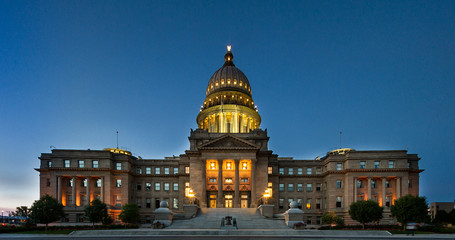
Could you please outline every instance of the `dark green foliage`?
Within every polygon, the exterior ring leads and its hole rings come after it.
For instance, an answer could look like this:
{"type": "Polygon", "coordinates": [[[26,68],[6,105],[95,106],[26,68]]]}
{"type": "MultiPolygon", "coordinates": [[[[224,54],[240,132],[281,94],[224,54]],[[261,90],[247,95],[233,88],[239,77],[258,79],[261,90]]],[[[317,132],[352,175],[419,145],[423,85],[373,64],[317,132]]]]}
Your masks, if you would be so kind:
{"type": "Polygon", "coordinates": [[[398,199],[395,204],[391,206],[391,211],[392,215],[397,219],[397,221],[401,223],[404,230],[407,223],[412,222],[424,222],[428,220],[428,205],[425,197],[420,197],[411,195],[407,195],[398,199]]]}
{"type": "Polygon", "coordinates": [[[30,208],[29,210],[27,206],[20,206],[22,207],[17,207],[15,213],[14,211],[13,216],[17,216],[24,217],[28,218],[30,213],[30,208]]]}
{"type": "Polygon", "coordinates": [[[96,199],[92,201],[90,205],[85,208],[85,214],[89,221],[93,223],[93,225],[98,222],[104,222],[108,218],[107,205],[99,200],[100,199],[96,199]]]}
{"type": "Polygon", "coordinates": [[[383,208],[379,206],[380,205],[376,202],[371,200],[369,200],[365,201],[353,202],[350,206],[350,208],[349,213],[352,219],[357,221],[361,223],[364,229],[366,223],[372,222],[374,221],[378,221],[382,218],[383,208]]]}
{"type": "Polygon", "coordinates": [[[125,223],[134,224],[140,221],[139,209],[138,205],[134,204],[125,204],[122,208],[122,212],[120,213],[119,218],[125,223]]]}
{"type": "Polygon", "coordinates": [[[37,223],[46,224],[46,230],[49,223],[56,221],[63,217],[64,217],[63,205],[57,202],[58,200],[48,195],[45,195],[38,200],[34,202],[30,210],[31,211],[30,216],[31,220],[37,223]]]}
{"type": "Polygon", "coordinates": [[[334,214],[336,213],[332,212],[328,212],[324,213],[321,219],[322,223],[325,224],[329,224],[332,229],[332,227],[333,225],[342,226],[344,225],[344,219],[341,217],[334,214]]]}

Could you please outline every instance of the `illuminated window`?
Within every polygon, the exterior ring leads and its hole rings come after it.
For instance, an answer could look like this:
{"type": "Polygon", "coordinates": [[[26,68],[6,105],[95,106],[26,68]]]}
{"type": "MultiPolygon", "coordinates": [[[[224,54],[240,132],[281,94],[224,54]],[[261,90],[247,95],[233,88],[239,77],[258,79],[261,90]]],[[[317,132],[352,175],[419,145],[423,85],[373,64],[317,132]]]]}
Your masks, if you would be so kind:
{"type": "Polygon", "coordinates": [[[97,179],[96,183],[96,187],[101,187],[102,181],[101,179],[97,179]]]}
{"type": "Polygon", "coordinates": [[[166,167],[164,169],[164,174],[167,175],[169,174],[169,169],[170,168],[166,167]]]}
{"type": "Polygon", "coordinates": [[[307,192],[312,191],[312,184],[310,183],[308,183],[306,187],[306,190],[307,192]]]}
{"type": "Polygon", "coordinates": [[[215,170],[216,168],[216,163],[215,162],[211,162],[210,164],[210,168],[211,170],[215,170]]]}
{"type": "Polygon", "coordinates": [[[70,160],[64,160],[64,166],[65,168],[69,168],[70,166],[70,160]]]}
{"type": "Polygon", "coordinates": [[[116,182],[116,187],[120,188],[122,184],[121,179],[117,179],[116,182]]]}
{"type": "Polygon", "coordinates": [[[230,80],[228,78],[227,84],[230,84],[230,80]]]}
{"type": "Polygon", "coordinates": [[[241,80],[239,84],[241,87],[243,83],[241,80]]]}
{"type": "Polygon", "coordinates": [[[311,175],[312,173],[312,168],[307,168],[307,175],[311,175]]]}
{"type": "Polygon", "coordinates": [[[268,174],[272,174],[273,172],[273,168],[272,167],[268,167],[268,174]]]}
{"type": "Polygon", "coordinates": [[[248,165],[245,161],[243,164],[242,162],[242,170],[247,170],[248,169],[248,165]]]}
{"type": "Polygon", "coordinates": [[[155,169],[155,174],[158,175],[160,174],[160,169],[161,168],[157,167],[155,169]]]}
{"type": "Polygon", "coordinates": [[[164,191],[169,191],[170,189],[170,184],[168,183],[164,183],[164,191]]]}
{"type": "Polygon", "coordinates": [[[374,164],[374,168],[377,169],[379,168],[380,164],[380,162],[379,161],[375,161],[374,164]]]}
{"type": "Polygon", "coordinates": [[[389,168],[394,168],[395,164],[394,165],[395,161],[393,160],[389,160],[388,164],[389,168]]]}
{"type": "Polygon", "coordinates": [[[216,82],[215,85],[218,86],[218,82],[216,82]]]}
{"type": "Polygon", "coordinates": [[[99,166],[99,161],[97,160],[93,160],[92,163],[92,167],[94,168],[98,168],[99,166]]]}
{"type": "Polygon", "coordinates": [[[273,184],[272,182],[268,182],[268,188],[272,188],[273,184]]]}
{"type": "Polygon", "coordinates": [[[213,84],[211,84],[211,88],[213,89],[213,84]]]}
{"type": "Polygon", "coordinates": [[[212,183],[216,183],[216,181],[217,183],[216,178],[209,178],[209,182],[212,183]]]}
{"type": "Polygon", "coordinates": [[[190,173],[190,168],[191,167],[187,166],[185,168],[185,173],[188,174],[190,173]]]}
{"type": "Polygon", "coordinates": [[[176,209],[178,208],[178,198],[173,198],[173,208],[176,209]]]}
{"type": "Polygon", "coordinates": [[[221,80],[221,84],[225,85],[224,84],[224,80],[221,80]]]}
{"type": "Polygon", "coordinates": [[[178,191],[179,187],[179,184],[177,183],[173,183],[173,191],[178,191]]]}
{"type": "Polygon", "coordinates": [[[225,178],[225,183],[232,183],[233,182],[232,178],[225,178]]]}
{"type": "Polygon", "coordinates": [[[122,164],[119,162],[117,162],[116,165],[116,170],[122,170],[122,164]]]}
{"type": "Polygon", "coordinates": [[[226,162],[226,168],[227,170],[231,170],[232,169],[232,165],[229,161],[227,164],[226,162]]]}
{"type": "Polygon", "coordinates": [[[244,183],[248,183],[248,178],[241,178],[241,182],[244,183]]]}
{"type": "Polygon", "coordinates": [[[311,209],[312,199],[310,198],[307,199],[306,207],[307,209],[311,209]]]}
{"type": "Polygon", "coordinates": [[[234,79],[234,85],[238,84],[237,83],[236,79],[235,81],[234,79]]]}
{"type": "Polygon", "coordinates": [[[342,171],[342,163],[337,163],[336,168],[336,170],[340,171],[341,169],[342,171]]]}
{"type": "Polygon", "coordinates": [[[360,161],[360,169],[365,169],[365,161],[360,161]]]}
{"type": "Polygon", "coordinates": [[[160,191],[161,187],[161,184],[159,183],[155,183],[155,191],[160,191]]]}
{"type": "Polygon", "coordinates": [[[151,174],[151,168],[150,167],[146,167],[146,174],[151,174]]]}

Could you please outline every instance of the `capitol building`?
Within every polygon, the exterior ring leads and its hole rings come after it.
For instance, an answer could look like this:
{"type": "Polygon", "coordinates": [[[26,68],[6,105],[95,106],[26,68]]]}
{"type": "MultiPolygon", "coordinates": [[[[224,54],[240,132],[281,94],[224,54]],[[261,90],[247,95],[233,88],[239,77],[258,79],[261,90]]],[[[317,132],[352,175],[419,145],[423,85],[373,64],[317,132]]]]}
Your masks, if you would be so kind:
{"type": "Polygon", "coordinates": [[[61,221],[73,223],[86,221],[84,217],[84,208],[93,200],[97,198],[109,205],[109,213],[116,222],[124,204],[135,203],[140,207],[141,223],[150,223],[154,218],[154,212],[160,205],[160,201],[167,201],[171,210],[175,212],[183,212],[183,204],[188,204],[190,191],[195,197],[195,202],[202,208],[255,208],[265,203],[274,205],[273,213],[281,213],[287,210],[290,202],[296,201],[305,214],[305,221],[309,224],[320,224],[322,213],[333,212],[344,217],[346,224],[354,224],[348,213],[350,204],[356,201],[371,199],[378,202],[384,209],[384,216],[381,223],[393,223],[389,208],[396,199],[408,194],[419,195],[419,175],[423,170],[419,169],[419,158],[417,154],[410,154],[405,150],[366,151],[343,148],[328,152],[325,156],[310,160],[280,157],[268,148],[269,137],[266,130],[261,129],[261,118],[255,105],[252,94],[253,87],[243,72],[234,65],[234,57],[229,45],[222,66],[210,77],[206,90],[206,97],[196,118],[197,129],[191,129],[189,139],[189,149],[180,155],[161,159],[143,159],[133,155],[128,151],[116,148],[108,148],[101,150],[80,150],[54,149],[49,153],[42,153],[40,157],[40,167],[35,169],[40,173],[40,195],[50,194],[63,204],[66,217],[61,221]]]}

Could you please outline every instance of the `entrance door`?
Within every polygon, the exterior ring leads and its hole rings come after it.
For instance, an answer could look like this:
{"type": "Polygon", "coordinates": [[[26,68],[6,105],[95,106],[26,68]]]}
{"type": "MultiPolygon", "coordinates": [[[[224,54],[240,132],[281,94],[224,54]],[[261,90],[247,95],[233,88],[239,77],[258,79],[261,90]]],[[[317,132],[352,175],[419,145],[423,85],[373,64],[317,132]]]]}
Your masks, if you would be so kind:
{"type": "Polygon", "coordinates": [[[242,199],[241,202],[241,208],[248,208],[248,200],[244,199],[242,199]]]}
{"type": "Polygon", "coordinates": [[[227,199],[229,200],[225,200],[225,207],[228,208],[232,208],[232,204],[233,200],[231,199],[227,199]]]}
{"type": "Polygon", "coordinates": [[[211,199],[210,202],[210,208],[216,208],[216,199],[211,199]]]}

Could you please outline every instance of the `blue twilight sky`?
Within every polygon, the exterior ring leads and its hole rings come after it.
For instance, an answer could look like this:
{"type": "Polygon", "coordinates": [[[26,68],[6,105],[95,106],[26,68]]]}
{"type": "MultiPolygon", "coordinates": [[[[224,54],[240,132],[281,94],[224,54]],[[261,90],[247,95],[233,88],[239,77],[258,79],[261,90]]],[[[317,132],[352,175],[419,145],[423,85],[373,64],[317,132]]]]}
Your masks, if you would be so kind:
{"type": "Polygon", "coordinates": [[[39,196],[38,173],[32,169],[38,167],[40,153],[50,152],[50,146],[65,149],[99,149],[116,146],[116,130],[120,137],[119,145],[144,158],[154,158],[182,154],[189,146],[188,139],[190,128],[197,128],[195,120],[205,96],[206,85],[210,77],[223,63],[227,44],[232,44],[235,64],[246,74],[252,86],[253,97],[262,118],[261,128],[268,129],[271,149],[280,156],[290,156],[300,159],[313,159],[339,146],[339,131],[343,131],[342,146],[363,150],[387,150],[406,149],[421,156],[421,193],[431,201],[454,201],[455,195],[454,172],[455,124],[455,1],[34,1],[0,0],[0,209],[32,204],[39,196]]]}

